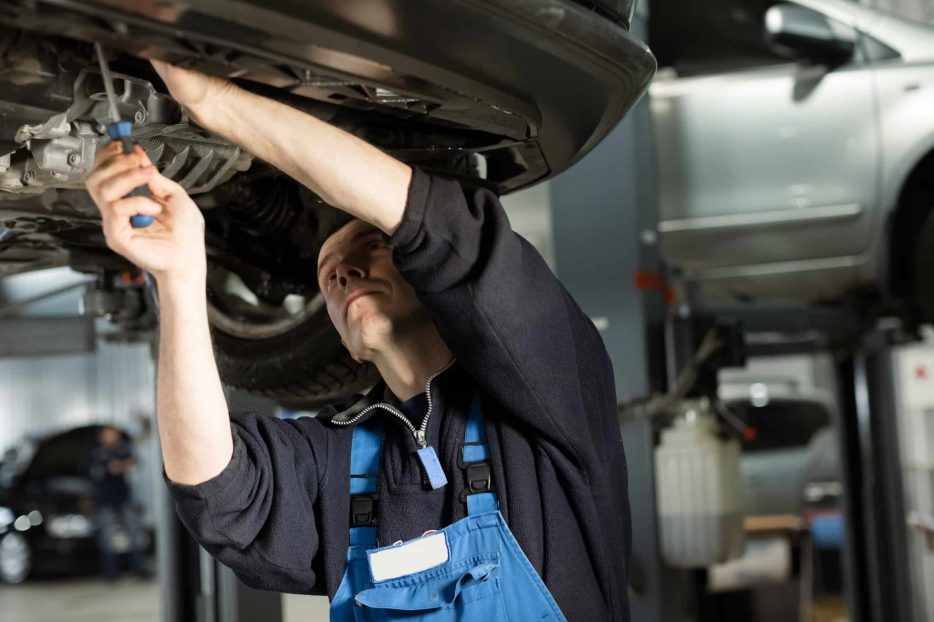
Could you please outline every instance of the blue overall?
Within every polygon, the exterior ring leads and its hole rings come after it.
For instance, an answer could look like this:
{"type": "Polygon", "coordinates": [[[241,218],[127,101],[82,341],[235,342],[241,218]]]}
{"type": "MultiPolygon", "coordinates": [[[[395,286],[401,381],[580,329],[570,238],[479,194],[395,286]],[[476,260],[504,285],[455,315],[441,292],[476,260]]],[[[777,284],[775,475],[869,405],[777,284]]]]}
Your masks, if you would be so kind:
{"type": "Polygon", "coordinates": [[[527,620],[561,622],[566,621],[554,599],[515,540],[499,511],[496,492],[471,492],[490,489],[489,485],[474,485],[470,470],[473,465],[488,465],[489,455],[480,400],[475,399],[469,413],[462,452],[462,466],[467,472],[469,487],[461,496],[467,503],[468,516],[438,531],[398,545],[377,548],[375,518],[366,496],[376,494],[383,437],[383,427],[355,427],[352,440],[351,473],[352,524],[369,523],[365,526],[351,527],[346,572],[331,604],[330,622],[379,622],[392,620],[490,622],[527,620]],[[438,552],[442,557],[437,564],[415,572],[385,579],[375,578],[375,555],[399,547],[417,546],[427,537],[443,543],[447,550],[438,552]],[[364,504],[354,504],[362,498],[364,504]]]}

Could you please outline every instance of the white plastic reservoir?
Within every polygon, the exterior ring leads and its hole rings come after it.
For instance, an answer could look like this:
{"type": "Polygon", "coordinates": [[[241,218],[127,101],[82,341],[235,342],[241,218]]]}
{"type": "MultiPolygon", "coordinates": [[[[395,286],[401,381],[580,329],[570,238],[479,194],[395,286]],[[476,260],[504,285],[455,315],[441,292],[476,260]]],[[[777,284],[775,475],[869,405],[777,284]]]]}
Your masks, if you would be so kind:
{"type": "Polygon", "coordinates": [[[661,555],[669,566],[682,568],[702,568],[740,556],[744,545],[742,486],[739,442],[733,438],[725,439],[718,434],[716,420],[706,399],[684,402],[674,424],[662,432],[661,441],[655,452],[657,508],[659,518],[661,555]]]}

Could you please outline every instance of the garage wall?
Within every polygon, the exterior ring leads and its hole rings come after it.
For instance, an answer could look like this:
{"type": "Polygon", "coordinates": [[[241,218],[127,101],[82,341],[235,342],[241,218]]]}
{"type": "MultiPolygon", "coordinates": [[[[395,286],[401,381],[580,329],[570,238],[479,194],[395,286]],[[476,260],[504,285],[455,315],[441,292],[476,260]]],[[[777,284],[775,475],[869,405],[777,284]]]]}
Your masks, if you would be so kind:
{"type": "Polygon", "coordinates": [[[44,434],[92,423],[111,423],[127,429],[131,434],[139,433],[141,425],[140,416],[148,417],[154,410],[154,367],[149,355],[149,345],[139,344],[132,345],[100,343],[96,353],[66,356],[0,360],[0,452],[25,437],[44,434]]]}

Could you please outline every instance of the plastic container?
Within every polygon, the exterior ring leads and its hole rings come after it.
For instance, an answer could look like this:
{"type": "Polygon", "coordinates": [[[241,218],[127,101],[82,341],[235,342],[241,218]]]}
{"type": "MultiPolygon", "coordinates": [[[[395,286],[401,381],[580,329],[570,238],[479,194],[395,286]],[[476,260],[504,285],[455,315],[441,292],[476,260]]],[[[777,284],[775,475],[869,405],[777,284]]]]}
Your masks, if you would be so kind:
{"type": "Polygon", "coordinates": [[[743,553],[744,539],[740,445],[736,439],[721,437],[718,433],[716,419],[707,400],[703,399],[684,403],[674,424],[662,432],[660,445],[655,449],[656,494],[659,523],[661,556],[669,566],[680,568],[702,568],[738,557],[743,553]]]}

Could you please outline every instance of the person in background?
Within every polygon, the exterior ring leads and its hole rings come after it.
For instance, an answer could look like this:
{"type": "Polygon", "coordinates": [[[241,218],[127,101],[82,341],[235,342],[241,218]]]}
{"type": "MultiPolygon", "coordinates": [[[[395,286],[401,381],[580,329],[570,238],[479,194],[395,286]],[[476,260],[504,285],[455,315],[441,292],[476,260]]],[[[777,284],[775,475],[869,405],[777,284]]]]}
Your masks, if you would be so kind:
{"type": "Polygon", "coordinates": [[[144,577],[140,546],[139,523],[131,502],[131,493],[127,475],[137,464],[131,444],[118,429],[106,425],[100,431],[90,456],[90,476],[94,485],[95,512],[102,571],[107,580],[112,581],[117,578],[119,570],[118,552],[115,546],[115,536],[117,525],[121,527],[128,539],[132,569],[137,576],[144,577]]]}

